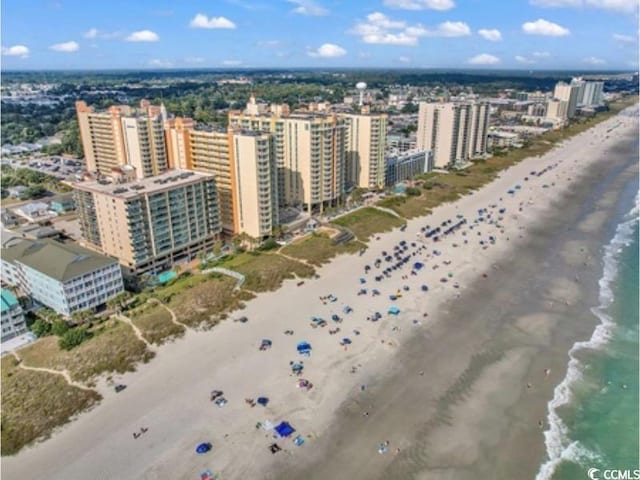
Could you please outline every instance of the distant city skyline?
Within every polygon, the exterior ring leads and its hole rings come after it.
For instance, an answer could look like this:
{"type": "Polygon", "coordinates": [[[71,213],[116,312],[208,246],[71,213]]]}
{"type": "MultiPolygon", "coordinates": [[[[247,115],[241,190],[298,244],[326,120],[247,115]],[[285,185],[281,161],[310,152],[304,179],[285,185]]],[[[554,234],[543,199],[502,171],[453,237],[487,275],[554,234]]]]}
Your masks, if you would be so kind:
{"type": "Polygon", "coordinates": [[[376,68],[380,67],[417,68],[571,70],[638,70],[638,0],[517,0],[488,4],[479,0],[215,0],[141,0],[137,1],[24,0],[2,2],[2,69],[8,70],[69,69],[306,68],[376,68]]]}

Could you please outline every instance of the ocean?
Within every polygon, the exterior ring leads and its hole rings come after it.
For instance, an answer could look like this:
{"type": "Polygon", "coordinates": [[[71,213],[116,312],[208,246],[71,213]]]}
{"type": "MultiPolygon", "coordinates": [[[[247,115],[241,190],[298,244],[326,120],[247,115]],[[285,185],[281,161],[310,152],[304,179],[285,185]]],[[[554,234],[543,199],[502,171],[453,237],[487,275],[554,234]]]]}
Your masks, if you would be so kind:
{"type": "Polygon", "coordinates": [[[548,459],[540,468],[536,480],[565,480],[588,479],[591,468],[593,478],[604,478],[604,470],[627,470],[626,476],[608,477],[637,479],[639,466],[639,353],[639,263],[638,186],[636,181],[622,211],[612,239],[603,250],[603,275],[599,283],[599,306],[591,310],[600,322],[589,341],[576,343],[568,354],[570,359],[566,378],[556,388],[548,412],[549,429],[544,433],[548,459]]]}

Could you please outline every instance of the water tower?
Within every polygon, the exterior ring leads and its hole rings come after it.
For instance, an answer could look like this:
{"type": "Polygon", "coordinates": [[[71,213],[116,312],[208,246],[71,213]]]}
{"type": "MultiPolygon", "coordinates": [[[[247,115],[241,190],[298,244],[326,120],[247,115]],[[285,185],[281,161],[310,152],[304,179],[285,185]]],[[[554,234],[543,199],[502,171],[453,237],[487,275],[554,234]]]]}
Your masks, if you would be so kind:
{"type": "Polygon", "coordinates": [[[367,87],[367,84],[364,82],[359,82],[356,84],[356,88],[359,92],[359,106],[362,107],[363,105],[363,101],[364,91],[367,87]]]}

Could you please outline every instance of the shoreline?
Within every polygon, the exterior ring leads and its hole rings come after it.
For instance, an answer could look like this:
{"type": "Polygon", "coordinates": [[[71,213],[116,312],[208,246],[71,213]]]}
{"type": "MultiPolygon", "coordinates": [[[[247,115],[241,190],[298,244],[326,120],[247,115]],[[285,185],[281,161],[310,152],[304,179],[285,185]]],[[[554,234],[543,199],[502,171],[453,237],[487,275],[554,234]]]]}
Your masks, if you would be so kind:
{"type": "Polygon", "coordinates": [[[546,462],[542,464],[535,480],[546,480],[554,478],[560,464],[565,460],[572,460],[580,464],[580,456],[590,458],[597,453],[588,450],[579,452],[582,447],[568,435],[568,427],[559,415],[563,407],[575,407],[576,398],[571,388],[584,381],[584,365],[581,356],[590,352],[606,349],[611,340],[611,331],[617,327],[616,321],[610,317],[609,311],[615,299],[611,286],[617,280],[619,273],[620,252],[627,246],[633,232],[633,226],[637,223],[639,194],[636,184],[634,205],[621,219],[617,225],[610,241],[603,247],[602,270],[597,292],[598,304],[590,309],[598,322],[590,338],[583,341],[576,342],[568,353],[569,361],[565,378],[554,390],[554,394],[549,403],[548,423],[550,428],[544,432],[545,442],[548,457],[546,462]]]}
{"type": "MultiPolygon", "coordinates": [[[[352,415],[334,434],[339,437],[361,428],[360,437],[372,437],[365,460],[350,470],[346,457],[354,458],[364,442],[344,455],[337,451],[345,445],[322,451],[310,465],[299,469],[284,469],[268,478],[334,478],[339,471],[347,478],[421,479],[456,478],[534,478],[546,455],[542,432],[536,422],[547,417],[547,403],[553,395],[554,388],[564,377],[569,358],[567,353],[577,339],[589,339],[599,320],[589,312],[598,300],[590,300],[592,292],[597,292],[601,269],[597,267],[599,248],[610,240],[608,233],[596,239],[570,245],[576,248],[584,248],[595,260],[581,274],[579,289],[562,265],[568,252],[557,252],[555,261],[546,259],[544,250],[530,266],[523,265],[522,250],[530,257],[540,234],[562,230],[563,221],[557,217],[552,229],[547,223],[554,218],[541,219],[540,232],[530,231],[530,245],[520,245],[507,254],[499,269],[492,276],[498,285],[508,284],[502,298],[479,280],[472,286],[464,305],[450,305],[440,322],[448,325],[432,326],[432,339],[419,339],[414,342],[430,352],[423,363],[408,363],[420,353],[414,350],[395,360],[407,365],[407,378],[382,387],[398,397],[412,399],[398,403],[398,398],[381,399],[383,409],[397,412],[382,414],[393,418],[398,431],[412,431],[410,423],[399,425],[404,416],[423,425],[404,448],[402,436],[391,439],[391,446],[401,445],[401,454],[394,458],[379,459],[374,447],[377,439],[394,435],[391,430],[369,426],[352,415]],[[425,364],[446,357],[450,363],[452,355],[447,353],[460,345],[453,342],[440,345],[452,331],[468,327],[469,334],[480,336],[478,351],[470,353],[449,387],[431,384],[422,388],[421,395],[403,388],[403,383],[420,380],[415,372],[425,364]],[[474,315],[484,322],[486,316],[513,316],[517,320],[485,324],[495,335],[506,330],[495,342],[479,328],[460,318],[474,315]],[[526,285],[526,297],[533,297],[539,289],[541,308],[528,298],[523,306],[509,305],[500,312],[498,305],[518,301],[518,289],[526,285]],[[551,270],[541,279],[517,278],[523,269],[528,271],[551,270]],[[331,458],[341,467],[331,468],[322,464],[322,458],[331,458]],[[581,318],[586,321],[563,325],[569,319],[581,318]],[[439,413],[429,404],[443,402],[439,413]],[[514,329],[527,337],[515,338],[514,329]],[[482,303],[487,303],[492,310],[485,312],[482,303]],[[427,404],[413,407],[420,400],[427,404]],[[479,447],[480,441],[491,446],[479,447]],[[548,377],[544,372],[548,367],[551,371],[548,377]],[[444,394],[432,393],[439,388],[444,394]],[[553,301],[555,306],[544,306],[553,301]]],[[[585,219],[570,228],[579,236],[599,230],[602,224],[591,212],[583,212],[585,219]]],[[[582,270],[582,258],[567,258],[574,270],[582,270]]],[[[384,423],[384,419],[373,417],[370,421],[384,423]]],[[[471,343],[465,338],[465,347],[472,349],[471,343]]],[[[445,368],[438,362],[438,370],[445,368]]]]}
{"type": "MultiPolygon", "coordinates": [[[[582,133],[538,159],[530,158],[502,172],[496,181],[456,202],[438,207],[429,217],[410,220],[406,234],[398,231],[380,234],[381,240],[371,242],[364,257],[339,257],[318,270],[320,277],[299,288],[290,280],[279,291],[260,295],[242,313],[251,319],[245,326],[226,321],[213,331],[185,336],[185,340],[166,345],[152,364],[140,366],[138,372],[121,376],[130,387],[118,397],[105,398],[102,404],[53,436],[49,441],[28,448],[15,457],[2,459],[6,478],[21,478],[21,472],[58,478],[93,475],[103,478],[173,478],[196,474],[208,467],[229,477],[261,478],[296,465],[308,464],[323,451],[323,445],[333,439],[359,473],[365,473],[356,455],[378,473],[394,463],[391,455],[378,456],[374,449],[381,440],[370,435],[371,445],[332,438],[332,417],[361,416],[361,406],[347,400],[360,384],[367,383],[366,396],[386,393],[384,383],[410,371],[423,371],[432,384],[441,383],[446,394],[457,371],[466,372],[469,360],[452,356],[450,364],[430,370],[398,365],[396,357],[410,337],[432,342],[450,337],[453,342],[481,341],[483,331],[464,331],[462,319],[452,326],[442,319],[462,304],[471,304],[468,295],[499,295],[492,305],[509,302],[491,285],[500,272],[506,272],[512,260],[503,258],[527,244],[527,239],[518,240],[521,226],[535,224],[549,206],[536,200],[519,215],[517,211],[518,200],[509,197],[508,213],[519,217],[503,222],[511,243],[503,249],[503,239],[486,251],[477,246],[457,249],[439,243],[443,258],[456,259],[451,268],[465,298],[456,304],[451,283],[438,285],[439,272],[429,270],[429,294],[414,293],[426,277],[411,279],[411,293],[397,302],[403,313],[396,319],[385,318],[376,324],[364,321],[364,317],[389,305],[388,294],[406,283],[397,274],[381,283],[382,298],[355,297],[360,267],[375,258],[383,248],[389,250],[402,238],[416,238],[415,233],[427,220],[433,224],[462,212],[468,216],[506,193],[503,186],[522,181],[534,162],[550,164],[570,146],[597,161],[597,152],[621,137],[619,129],[607,141],[594,146],[579,145],[582,133]],[[316,297],[338,291],[340,311],[347,301],[355,310],[342,327],[354,341],[346,353],[338,344],[339,336],[329,336],[325,330],[308,328],[310,315],[330,316],[331,306],[323,306],[316,297]],[[255,422],[266,418],[290,420],[303,436],[312,435],[301,449],[288,446],[282,455],[272,456],[266,449],[270,439],[254,429],[255,422]],[[316,385],[308,394],[295,388],[295,378],[288,375],[288,362],[299,359],[294,346],[303,339],[313,343],[313,356],[307,360],[304,376],[316,385]],[[223,389],[231,404],[221,409],[214,408],[206,397],[215,386],[223,389]],[[209,458],[193,457],[193,444],[198,441],[213,440],[215,453],[209,458]],[[241,399],[266,394],[273,402],[264,410],[248,409],[241,399]],[[499,260],[507,263],[501,270],[489,270],[490,280],[474,293],[473,280],[499,260]],[[150,436],[130,446],[130,429],[140,424],[149,425],[150,436]],[[262,337],[274,338],[273,351],[258,353],[257,348],[262,337]],[[426,310],[431,315],[416,327],[409,322],[426,310]],[[284,328],[294,328],[295,337],[282,337],[284,328]],[[63,449],[68,452],[63,465],[58,453],[63,449]],[[356,338],[350,332],[354,326],[362,330],[356,338]],[[348,372],[354,365],[362,365],[354,375],[348,372]]],[[[526,346],[508,353],[505,349],[478,349],[476,363],[497,368],[477,368],[468,374],[489,386],[514,370],[525,376],[534,347],[526,346]]],[[[533,346],[551,341],[551,332],[539,318],[516,325],[522,332],[529,328],[537,339],[533,346]]],[[[416,402],[425,402],[425,411],[437,411],[438,391],[415,393],[416,402]]],[[[463,382],[451,391],[452,398],[465,399],[470,387],[463,382]]],[[[434,350],[432,360],[446,356],[448,343],[430,345],[434,350]]],[[[372,412],[368,421],[383,428],[389,420],[372,412]]],[[[479,398],[493,399],[496,393],[487,388],[474,394],[479,398]]],[[[601,132],[619,117],[612,117],[592,129],[601,132]]],[[[569,281],[559,285],[569,295],[577,296],[569,281]]],[[[402,452],[409,448],[411,439],[398,440],[402,452]]],[[[329,478],[317,470],[310,478],[329,478]]],[[[550,384],[562,368],[553,368],[550,384]]],[[[470,412],[462,409],[454,414],[462,418],[470,412]]],[[[535,192],[545,192],[537,180],[535,192]]],[[[331,466],[345,466],[336,459],[331,466]]],[[[414,422],[405,417],[409,430],[414,422]]],[[[418,358],[407,358],[406,362],[418,362],[418,358]]],[[[526,286],[526,277],[518,280],[526,286]]],[[[533,181],[524,188],[534,187],[533,181]]]]}

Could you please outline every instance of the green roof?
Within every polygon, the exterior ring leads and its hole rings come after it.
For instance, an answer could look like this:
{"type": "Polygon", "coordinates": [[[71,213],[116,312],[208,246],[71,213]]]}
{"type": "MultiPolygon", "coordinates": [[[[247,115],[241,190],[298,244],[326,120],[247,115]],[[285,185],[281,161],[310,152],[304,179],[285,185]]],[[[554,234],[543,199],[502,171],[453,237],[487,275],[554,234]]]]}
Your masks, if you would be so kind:
{"type": "Polygon", "coordinates": [[[2,288],[1,293],[1,305],[0,311],[3,313],[10,310],[15,306],[19,304],[18,300],[16,298],[11,291],[2,288]]]}
{"type": "Polygon", "coordinates": [[[2,249],[2,259],[12,263],[19,262],[61,282],[65,282],[73,278],[118,262],[114,259],[97,253],[74,244],[66,244],[48,239],[35,240],[24,240],[15,246],[2,249]]]}

